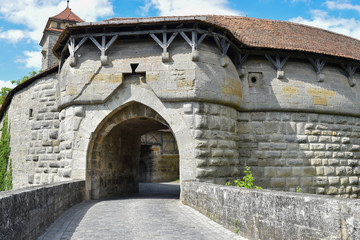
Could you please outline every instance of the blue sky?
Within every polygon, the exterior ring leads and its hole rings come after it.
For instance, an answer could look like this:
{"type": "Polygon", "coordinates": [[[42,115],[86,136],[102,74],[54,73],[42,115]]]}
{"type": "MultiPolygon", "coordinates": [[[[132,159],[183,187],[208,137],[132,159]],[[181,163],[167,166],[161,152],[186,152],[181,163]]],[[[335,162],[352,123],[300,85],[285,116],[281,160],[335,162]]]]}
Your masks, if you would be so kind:
{"type": "MultiPolygon", "coordinates": [[[[259,18],[289,21],[296,22],[319,27],[360,39],[360,0],[329,0],[325,1],[313,0],[70,0],[70,8],[79,16],[86,21],[98,21],[113,17],[145,17],[167,15],[221,14],[232,15],[238,15],[259,18]]],[[[0,13],[0,87],[9,86],[11,80],[19,79],[31,71],[40,69],[41,59],[39,42],[42,36],[42,32],[48,18],[61,12],[66,6],[66,0],[1,0],[0,13]]]]}

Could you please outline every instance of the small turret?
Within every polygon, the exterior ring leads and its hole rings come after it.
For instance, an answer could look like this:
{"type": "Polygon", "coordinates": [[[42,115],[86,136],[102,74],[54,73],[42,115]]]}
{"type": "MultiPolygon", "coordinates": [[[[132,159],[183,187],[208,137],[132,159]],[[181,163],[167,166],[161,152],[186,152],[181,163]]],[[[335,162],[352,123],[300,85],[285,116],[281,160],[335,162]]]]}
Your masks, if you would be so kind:
{"type": "Polygon", "coordinates": [[[45,27],[42,38],[39,44],[42,46],[42,70],[46,69],[53,66],[58,63],[58,59],[54,55],[52,52],[52,49],[61,33],[67,26],[75,25],[75,24],[80,22],[84,22],[83,20],[74,13],[73,13],[69,7],[69,1],[67,1],[67,6],[65,10],[55,16],[49,18],[45,27]]]}

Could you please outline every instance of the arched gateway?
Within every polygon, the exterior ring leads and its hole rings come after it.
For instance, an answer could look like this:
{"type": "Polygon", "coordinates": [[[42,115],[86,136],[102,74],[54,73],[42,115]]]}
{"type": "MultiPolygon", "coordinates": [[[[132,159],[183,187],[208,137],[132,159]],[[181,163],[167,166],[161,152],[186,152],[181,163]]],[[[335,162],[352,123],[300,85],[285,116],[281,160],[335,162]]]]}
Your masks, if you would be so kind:
{"type": "Polygon", "coordinates": [[[169,129],[169,124],[156,112],[152,109],[140,103],[132,102],[120,107],[108,115],[99,125],[93,134],[88,148],[87,167],[86,177],[87,181],[87,187],[90,192],[92,200],[108,196],[134,192],[138,192],[140,155],[141,149],[141,136],[147,133],[158,130],[169,129]]]}
{"type": "MultiPolygon", "coordinates": [[[[141,135],[150,131],[167,129],[176,139],[179,153],[180,181],[192,180],[224,184],[227,180],[240,177],[244,166],[251,166],[257,185],[265,188],[294,191],[299,186],[303,192],[358,197],[360,190],[360,96],[359,92],[360,41],[319,29],[292,23],[243,17],[221,16],[166,17],[133,19],[115,18],[95,23],[85,23],[67,8],[63,13],[49,19],[42,41],[44,66],[43,72],[15,88],[8,96],[0,111],[2,118],[7,110],[11,128],[11,158],[13,162],[13,182],[15,188],[77,179],[86,179],[88,198],[100,198],[137,190],[141,135]],[[51,65],[58,60],[56,67],[51,65]]],[[[141,170],[147,169],[142,162],[141,170]]]]}

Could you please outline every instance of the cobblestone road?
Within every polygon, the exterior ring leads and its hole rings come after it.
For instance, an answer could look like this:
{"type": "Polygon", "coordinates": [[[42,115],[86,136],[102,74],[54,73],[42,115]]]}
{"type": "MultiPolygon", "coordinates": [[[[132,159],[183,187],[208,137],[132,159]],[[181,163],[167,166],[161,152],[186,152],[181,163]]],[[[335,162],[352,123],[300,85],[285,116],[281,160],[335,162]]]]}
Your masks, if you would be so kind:
{"type": "Polygon", "coordinates": [[[173,240],[178,239],[185,240],[212,239],[216,240],[235,239],[244,239],[219,225],[195,210],[187,206],[181,204],[178,198],[179,190],[179,186],[174,184],[140,184],[140,194],[121,198],[99,201],[85,201],[71,208],[58,218],[38,240],[77,239],[82,239],[86,240],[95,239],[99,240],[108,239],[138,240],[157,239],[162,240],[169,239],[173,240]]]}

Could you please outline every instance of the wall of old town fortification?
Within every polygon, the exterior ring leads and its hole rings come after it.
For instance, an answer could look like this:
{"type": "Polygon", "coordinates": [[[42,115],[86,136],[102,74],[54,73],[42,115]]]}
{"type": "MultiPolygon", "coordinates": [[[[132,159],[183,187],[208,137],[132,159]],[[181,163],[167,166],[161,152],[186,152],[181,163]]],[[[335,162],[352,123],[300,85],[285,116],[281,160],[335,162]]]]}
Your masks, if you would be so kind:
{"type": "Polygon", "coordinates": [[[58,139],[58,130],[60,122],[56,99],[56,90],[58,82],[56,78],[56,74],[51,74],[37,81],[27,88],[20,91],[13,97],[12,102],[8,110],[8,115],[10,124],[11,142],[11,150],[10,158],[12,159],[13,171],[13,182],[14,188],[18,188],[33,184],[45,184],[58,182],[66,178],[70,180],[70,175],[63,174],[60,169],[67,167],[59,161],[58,156],[60,151],[59,147],[60,143],[58,139]]]}
{"type": "MultiPolygon", "coordinates": [[[[100,51],[91,43],[84,44],[77,53],[77,65],[70,67],[70,58],[66,60],[59,74],[52,74],[38,80],[30,86],[16,94],[9,109],[9,115],[12,126],[12,148],[18,151],[13,151],[15,187],[75,179],[85,179],[89,144],[94,138],[93,134],[99,126],[103,126],[112,114],[119,113],[124,105],[135,103],[140,103],[154,110],[168,123],[178,143],[180,159],[180,179],[185,180],[197,180],[222,184],[232,178],[240,177],[244,166],[251,166],[257,184],[267,188],[293,191],[299,186],[304,192],[319,193],[357,197],[359,192],[359,132],[360,124],[358,116],[359,104],[359,84],[351,87],[344,71],[336,64],[326,63],[320,80],[309,61],[292,58],[283,66],[284,78],[277,78],[277,71],[264,56],[249,56],[241,68],[244,76],[240,76],[233,63],[223,67],[219,50],[206,41],[199,47],[199,61],[191,61],[191,50],[187,44],[176,40],[169,48],[170,62],[163,63],[161,57],[162,50],[150,41],[115,44],[106,52],[111,61],[103,67],[100,62],[100,51]],[[33,105],[33,117],[29,117],[29,110],[33,105]],[[130,64],[138,64],[134,71],[130,64]]],[[[353,80],[358,81],[359,75],[355,74],[353,80]]]]}

